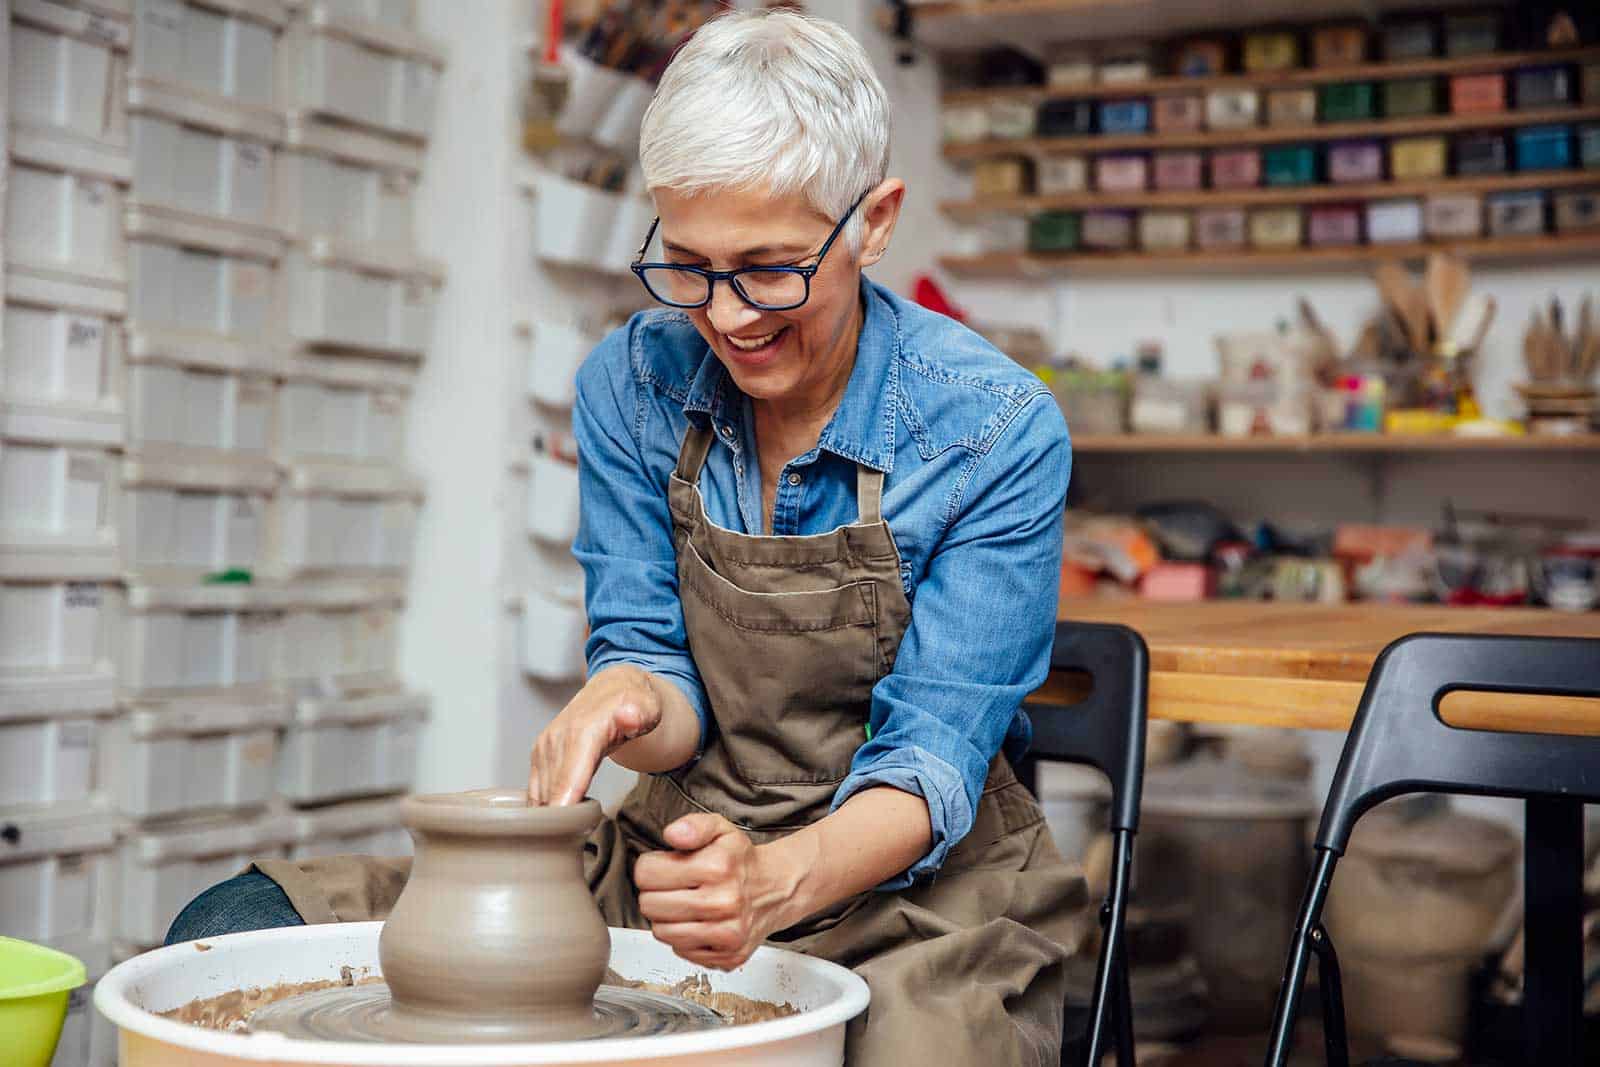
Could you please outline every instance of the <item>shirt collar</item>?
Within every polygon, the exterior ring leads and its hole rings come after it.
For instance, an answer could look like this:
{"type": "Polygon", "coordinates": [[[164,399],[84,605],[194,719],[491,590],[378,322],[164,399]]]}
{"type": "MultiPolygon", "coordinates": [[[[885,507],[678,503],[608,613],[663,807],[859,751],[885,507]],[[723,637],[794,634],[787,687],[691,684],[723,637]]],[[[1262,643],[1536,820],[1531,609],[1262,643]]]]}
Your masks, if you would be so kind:
{"type": "MultiPolygon", "coordinates": [[[[895,422],[898,403],[898,352],[901,342],[898,317],[886,291],[863,276],[860,281],[864,315],[854,364],[844,397],[819,437],[818,447],[887,474],[893,467],[895,422]]],[[[718,433],[740,421],[744,402],[720,361],[708,350],[690,383],[682,409],[703,427],[708,419],[718,433]]],[[[730,445],[742,436],[735,430],[730,445]]]]}

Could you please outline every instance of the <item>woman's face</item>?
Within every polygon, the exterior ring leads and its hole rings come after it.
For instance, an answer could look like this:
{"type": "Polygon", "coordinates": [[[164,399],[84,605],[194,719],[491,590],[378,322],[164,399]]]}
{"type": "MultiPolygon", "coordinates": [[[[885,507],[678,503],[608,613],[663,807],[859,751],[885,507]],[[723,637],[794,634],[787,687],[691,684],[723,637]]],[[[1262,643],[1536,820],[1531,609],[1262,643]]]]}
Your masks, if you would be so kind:
{"type": "MultiPolygon", "coordinates": [[[[823,401],[843,369],[852,363],[860,325],[859,270],[880,258],[898,212],[903,185],[891,179],[872,191],[857,210],[866,213],[867,230],[861,253],[853,255],[842,235],[833,243],[811,283],[808,301],[788,311],[764,311],[749,306],[724,281],[714,285],[710,304],[686,311],[738,387],[755,400],[804,403],[810,397],[823,401]]],[[[762,191],[729,191],[684,195],[668,189],[654,190],[663,260],[721,271],[750,266],[811,266],[838,220],[821,215],[799,194],[775,198],[762,191]]]]}

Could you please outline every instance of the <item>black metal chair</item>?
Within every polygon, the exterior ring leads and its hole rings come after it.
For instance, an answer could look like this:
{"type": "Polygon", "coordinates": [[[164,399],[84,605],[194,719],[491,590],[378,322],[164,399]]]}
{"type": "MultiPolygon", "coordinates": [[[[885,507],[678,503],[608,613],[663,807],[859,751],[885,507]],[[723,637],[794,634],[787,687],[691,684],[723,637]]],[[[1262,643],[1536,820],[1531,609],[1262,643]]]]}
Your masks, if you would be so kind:
{"type": "Polygon", "coordinates": [[[1282,1067],[1289,1052],[1302,987],[1311,954],[1319,960],[1327,1062],[1342,1067],[1349,1062],[1337,955],[1320,919],[1335,867],[1360,816],[1380,801],[1411,792],[1435,792],[1526,798],[1525,881],[1526,964],[1523,1009],[1526,1045],[1524,1062],[1545,1067],[1577,1067],[1582,1025],[1582,907],[1583,803],[1600,801],[1600,737],[1492,731],[1451,727],[1438,714],[1439,703],[1450,691],[1467,690],[1530,695],[1600,697],[1600,640],[1417,633],[1387,646],[1374,665],[1332,783],[1315,843],[1316,860],[1298,918],[1275,1011],[1266,1067],[1282,1067]]]}
{"type": "Polygon", "coordinates": [[[1108,895],[1099,914],[1103,932],[1088,1020],[1086,1065],[1098,1065],[1106,1040],[1107,1012],[1114,1014],[1118,1067],[1134,1067],[1131,991],[1124,930],[1130,883],[1134,835],[1137,830],[1142,787],[1147,709],[1148,652],[1144,640],[1132,629],[1117,625],[1064,622],[1057,625],[1051,659],[1051,671],[1081,671],[1092,678],[1092,692],[1080,702],[1068,705],[1031,701],[1026,705],[1034,726],[1033,746],[1018,775],[1037,794],[1034,763],[1040,759],[1092,765],[1106,775],[1111,785],[1112,868],[1108,895]]]}

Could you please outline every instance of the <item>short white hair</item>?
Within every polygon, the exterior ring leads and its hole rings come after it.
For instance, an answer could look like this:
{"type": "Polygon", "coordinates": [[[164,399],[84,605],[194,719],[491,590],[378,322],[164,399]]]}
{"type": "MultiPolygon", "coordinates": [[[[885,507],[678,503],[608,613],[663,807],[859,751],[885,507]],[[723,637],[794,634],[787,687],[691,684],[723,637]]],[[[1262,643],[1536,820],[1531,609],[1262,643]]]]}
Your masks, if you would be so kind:
{"type": "MultiPolygon", "coordinates": [[[[691,195],[714,190],[768,188],[776,197],[800,193],[821,213],[838,220],[857,199],[886,178],[890,136],[887,97],[860,44],[834,22],[782,10],[729,13],[707,21],[669,63],[642,121],[640,159],[647,186],[691,195]]],[[[857,213],[842,234],[852,252],[859,252],[865,224],[857,213]]]]}

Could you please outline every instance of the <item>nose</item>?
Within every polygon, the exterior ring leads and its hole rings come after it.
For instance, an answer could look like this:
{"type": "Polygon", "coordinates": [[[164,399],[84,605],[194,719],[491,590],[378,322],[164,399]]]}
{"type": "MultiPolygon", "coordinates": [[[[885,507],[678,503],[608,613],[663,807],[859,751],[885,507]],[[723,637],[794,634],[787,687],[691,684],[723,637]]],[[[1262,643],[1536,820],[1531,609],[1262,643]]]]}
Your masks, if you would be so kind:
{"type": "Polygon", "coordinates": [[[743,301],[734,290],[730,281],[720,281],[713,284],[710,302],[707,306],[707,315],[712,326],[720,333],[731,334],[755,322],[763,314],[743,301]]]}

